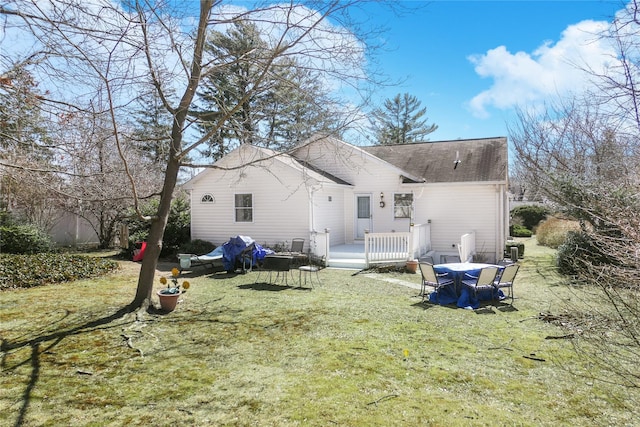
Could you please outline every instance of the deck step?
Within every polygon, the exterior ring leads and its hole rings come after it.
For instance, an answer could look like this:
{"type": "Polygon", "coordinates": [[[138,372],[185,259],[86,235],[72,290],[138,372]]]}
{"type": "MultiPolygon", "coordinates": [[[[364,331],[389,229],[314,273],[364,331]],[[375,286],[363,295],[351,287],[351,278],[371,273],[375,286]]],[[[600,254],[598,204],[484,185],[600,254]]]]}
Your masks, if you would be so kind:
{"type": "Polygon", "coordinates": [[[328,267],[337,268],[354,269],[358,269],[360,270],[365,268],[365,258],[333,258],[333,257],[328,260],[328,267]]]}

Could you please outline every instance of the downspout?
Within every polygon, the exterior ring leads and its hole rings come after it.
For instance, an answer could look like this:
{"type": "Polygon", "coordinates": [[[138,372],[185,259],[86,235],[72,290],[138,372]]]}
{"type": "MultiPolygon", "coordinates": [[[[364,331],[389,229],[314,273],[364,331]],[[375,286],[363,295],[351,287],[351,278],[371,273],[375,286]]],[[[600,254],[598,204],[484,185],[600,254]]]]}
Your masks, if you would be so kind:
{"type": "Polygon", "coordinates": [[[498,224],[499,227],[498,240],[496,247],[496,260],[500,260],[503,249],[503,246],[505,242],[505,213],[506,209],[504,197],[503,185],[498,184],[499,197],[498,201],[499,205],[498,211],[500,212],[498,224]]]}
{"type": "Polygon", "coordinates": [[[311,234],[315,231],[315,225],[314,204],[314,199],[316,190],[312,187],[314,186],[310,187],[309,208],[309,229],[308,231],[311,238],[311,234]]]}

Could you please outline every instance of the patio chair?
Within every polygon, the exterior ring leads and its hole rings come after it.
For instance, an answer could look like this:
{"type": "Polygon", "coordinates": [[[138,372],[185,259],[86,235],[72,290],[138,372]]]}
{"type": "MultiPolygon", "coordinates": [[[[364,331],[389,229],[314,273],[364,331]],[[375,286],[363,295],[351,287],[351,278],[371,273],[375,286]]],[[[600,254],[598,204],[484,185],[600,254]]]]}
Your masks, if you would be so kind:
{"type": "Polygon", "coordinates": [[[492,266],[488,267],[485,267],[481,269],[477,277],[466,273],[464,277],[461,281],[461,283],[472,291],[474,296],[477,300],[478,291],[489,290],[493,292],[496,289],[494,285],[499,269],[497,266],[492,266]]]}
{"type": "Polygon", "coordinates": [[[301,238],[293,238],[290,249],[290,253],[293,258],[293,264],[298,265],[302,265],[308,261],[308,255],[302,251],[304,251],[304,247],[305,239],[301,238]]]}
{"type": "Polygon", "coordinates": [[[432,256],[423,256],[419,258],[419,262],[422,262],[427,263],[432,265],[434,264],[434,260],[432,256]]]}
{"type": "Polygon", "coordinates": [[[460,256],[458,255],[441,255],[441,263],[460,263],[461,261],[460,256]]]}
{"type": "Polygon", "coordinates": [[[494,286],[496,289],[509,288],[509,296],[508,296],[511,300],[511,305],[513,305],[513,284],[514,280],[519,268],[519,264],[512,264],[505,267],[502,273],[494,282],[494,286]]]}
{"type": "Polygon", "coordinates": [[[420,262],[419,265],[422,277],[421,284],[421,291],[422,301],[424,302],[428,297],[426,293],[426,287],[433,287],[436,293],[436,302],[438,302],[438,294],[440,289],[446,286],[452,285],[454,284],[454,280],[448,278],[446,274],[438,274],[436,273],[432,264],[425,262],[420,262]]]}
{"type": "Polygon", "coordinates": [[[290,251],[293,253],[303,253],[305,239],[299,238],[293,238],[292,241],[290,251]]]}

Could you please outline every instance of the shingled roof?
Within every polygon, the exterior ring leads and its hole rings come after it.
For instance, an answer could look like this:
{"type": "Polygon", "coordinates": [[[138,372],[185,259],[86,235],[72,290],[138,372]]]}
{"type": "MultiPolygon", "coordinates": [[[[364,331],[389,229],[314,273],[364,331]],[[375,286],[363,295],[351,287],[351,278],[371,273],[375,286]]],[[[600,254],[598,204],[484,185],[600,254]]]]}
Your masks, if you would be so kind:
{"type": "Polygon", "coordinates": [[[363,150],[407,172],[412,175],[424,178],[425,182],[435,183],[454,182],[474,182],[507,181],[508,154],[507,141],[506,137],[430,142],[362,147],[363,150]]]}

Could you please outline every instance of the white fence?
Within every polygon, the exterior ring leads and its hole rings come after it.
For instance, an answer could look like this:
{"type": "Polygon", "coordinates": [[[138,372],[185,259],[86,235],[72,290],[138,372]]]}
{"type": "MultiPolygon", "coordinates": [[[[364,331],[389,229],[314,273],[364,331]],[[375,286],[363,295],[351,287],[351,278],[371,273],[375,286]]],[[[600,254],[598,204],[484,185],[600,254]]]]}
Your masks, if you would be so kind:
{"type": "Polygon", "coordinates": [[[471,232],[461,236],[461,242],[458,247],[460,258],[463,262],[472,260],[473,256],[476,252],[476,237],[475,232],[471,232]]]}
{"type": "Polygon", "coordinates": [[[325,266],[329,258],[330,238],[330,229],[325,229],[324,232],[314,231],[310,232],[310,253],[319,258],[324,259],[325,266]]]}
{"type": "Polygon", "coordinates": [[[417,224],[412,227],[412,236],[413,240],[412,245],[412,258],[416,259],[425,254],[432,249],[431,246],[431,242],[430,231],[431,225],[427,223],[428,224],[417,224]]]}
{"type": "Polygon", "coordinates": [[[396,262],[406,261],[410,258],[411,248],[410,249],[411,233],[407,232],[393,232],[391,233],[365,233],[364,244],[365,256],[366,264],[396,262]]]}
{"type": "MultiPolygon", "coordinates": [[[[430,224],[420,224],[411,227],[409,232],[370,233],[365,231],[364,244],[364,248],[365,262],[367,266],[378,263],[400,263],[409,260],[416,259],[427,252],[431,249],[430,228],[430,224]]],[[[323,258],[328,262],[330,255],[330,230],[326,228],[323,232],[317,231],[310,232],[310,252],[316,256],[323,258]]]]}

